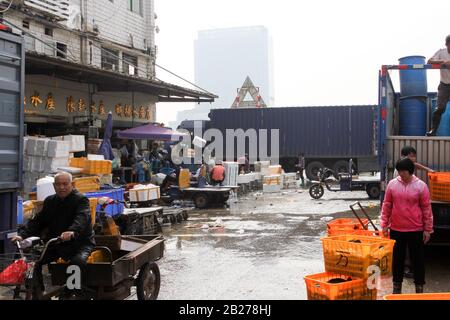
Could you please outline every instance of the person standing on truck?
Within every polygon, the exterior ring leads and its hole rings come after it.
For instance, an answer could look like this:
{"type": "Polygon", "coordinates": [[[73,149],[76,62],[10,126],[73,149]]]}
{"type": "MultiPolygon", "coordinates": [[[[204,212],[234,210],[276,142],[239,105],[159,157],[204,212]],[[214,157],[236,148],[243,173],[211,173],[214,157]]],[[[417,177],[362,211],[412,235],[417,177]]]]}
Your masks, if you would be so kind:
{"type": "Polygon", "coordinates": [[[432,128],[427,134],[427,136],[435,136],[440,124],[442,114],[445,113],[446,107],[448,102],[450,98],[450,34],[446,38],[446,48],[438,51],[428,62],[428,64],[439,64],[446,68],[441,70],[441,74],[440,83],[438,89],[438,96],[437,107],[433,115],[433,119],[432,128]]]}
{"type": "Polygon", "coordinates": [[[393,254],[393,274],[394,294],[400,294],[402,290],[402,285],[404,274],[404,267],[406,251],[409,247],[413,269],[416,293],[423,293],[423,287],[425,284],[425,260],[424,256],[425,244],[428,243],[433,232],[433,218],[429,191],[428,186],[414,175],[415,166],[412,160],[405,158],[397,162],[396,168],[400,176],[390,181],[387,187],[381,214],[381,226],[386,237],[390,233],[390,238],[396,241],[393,254]]]}
{"type": "Polygon", "coordinates": [[[302,187],[304,187],[305,186],[304,175],[303,175],[305,167],[305,160],[304,153],[301,153],[298,157],[298,161],[296,165],[298,172],[299,178],[301,179],[302,183],[302,187]]]}
{"type": "MultiPolygon", "coordinates": [[[[435,171],[419,163],[417,163],[417,153],[416,149],[410,146],[406,146],[402,148],[401,153],[401,159],[402,159],[408,158],[413,161],[416,170],[422,170],[424,171],[433,173],[435,171]]],[[[394,172],[394,178],[398,177],[398,173],[396,169],[394,172]]]]}

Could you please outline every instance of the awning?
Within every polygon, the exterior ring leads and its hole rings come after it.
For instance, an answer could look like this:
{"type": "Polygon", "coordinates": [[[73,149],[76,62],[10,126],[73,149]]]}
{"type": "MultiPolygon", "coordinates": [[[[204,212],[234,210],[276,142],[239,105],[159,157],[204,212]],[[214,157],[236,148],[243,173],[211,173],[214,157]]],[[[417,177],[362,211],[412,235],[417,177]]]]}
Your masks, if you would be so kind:
{"type": "Polygon", "coordinates": [[[187,134],[175,131],[171,129],[158,126],[151,124],[142,126],[122,131],[117,134],[118,138],[125,139],[136,139],[149,140],[168,141],[172,141],[172,137],[176,137],[177,139],[187,134]]]}
{"type": "Polygon", "coordinates": [[[190,89],[168,83],[163,81],[146,79],[134,77],[117,72],[100,69],[92,66],[78,64],[73,62],[58,58],[31,52],[26,52],[26,74],[30,75],[35,74],[52,76],[67,80],[79,82],[96,84],[99,91],[103,91],[140,92],[157,96],[159,102],[213,102],[218,96],[205,92],[190,89]]]}

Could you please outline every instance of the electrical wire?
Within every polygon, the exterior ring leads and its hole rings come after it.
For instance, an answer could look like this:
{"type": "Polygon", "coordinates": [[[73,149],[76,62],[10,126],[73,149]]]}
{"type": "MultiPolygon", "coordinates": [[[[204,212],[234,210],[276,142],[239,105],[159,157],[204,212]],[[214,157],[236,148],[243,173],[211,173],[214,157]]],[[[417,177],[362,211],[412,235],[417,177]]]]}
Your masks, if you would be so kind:
{"type": "Polygon", "coordinates": [[[11,0],[9,4],[6,9],[0,10],[0,13],[4,13],[8,11],[11,7],[14,0],[11,0]]]}

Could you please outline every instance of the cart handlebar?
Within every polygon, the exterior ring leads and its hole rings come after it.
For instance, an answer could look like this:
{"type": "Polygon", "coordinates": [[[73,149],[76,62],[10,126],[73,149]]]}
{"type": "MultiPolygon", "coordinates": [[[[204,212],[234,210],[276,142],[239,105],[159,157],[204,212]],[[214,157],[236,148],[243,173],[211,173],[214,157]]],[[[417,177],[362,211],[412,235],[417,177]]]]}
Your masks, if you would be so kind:
{"type": "Polygon", "coordinates": [[[363,227],[365,230],[365,228],[364,224],[354,208],[355,206],[359,206],[359,207],[374,229],[375,231],[379,231],[379,230],[368,215],[364,208],[361,204],[360,202],[355,202],[354,204],[350,205],[350,207],[353,213],[363,227]]]}

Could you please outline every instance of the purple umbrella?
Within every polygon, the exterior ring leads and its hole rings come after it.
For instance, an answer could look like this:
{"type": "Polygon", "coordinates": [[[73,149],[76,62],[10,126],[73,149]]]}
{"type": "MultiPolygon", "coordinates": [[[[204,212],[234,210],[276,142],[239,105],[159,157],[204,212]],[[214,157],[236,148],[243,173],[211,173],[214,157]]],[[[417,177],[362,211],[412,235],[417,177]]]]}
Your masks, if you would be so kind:
{"type": "Polygon", "coordinates": [[[138,139],[149,140],[168,141],[172,141],[172,137],[176,137],[178,139],[183,136],[188,134],[175,131],[171,129],[158,126],[152,124],[148,124],[142,126],[122,131],[118,133],[118,137],[122,139],[138,139]]]}
{"type": "Polygon", "coordinates": [[[104,156],[105,160],[113,160],[114,156],[111,144],[111,140],[113,129],[113,117],[111,112],[109,112],[108,117],[106,122],[105,131],[102,144],[101,145],[99,149],[98,154],[104,156]]]}

